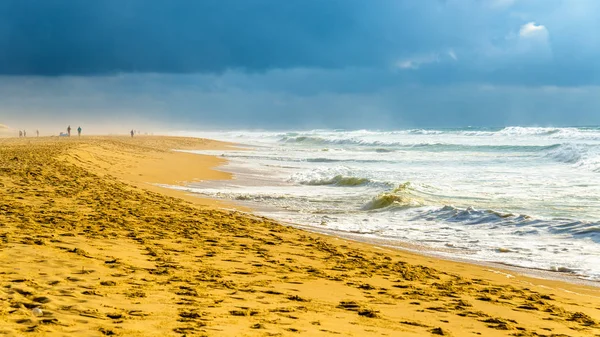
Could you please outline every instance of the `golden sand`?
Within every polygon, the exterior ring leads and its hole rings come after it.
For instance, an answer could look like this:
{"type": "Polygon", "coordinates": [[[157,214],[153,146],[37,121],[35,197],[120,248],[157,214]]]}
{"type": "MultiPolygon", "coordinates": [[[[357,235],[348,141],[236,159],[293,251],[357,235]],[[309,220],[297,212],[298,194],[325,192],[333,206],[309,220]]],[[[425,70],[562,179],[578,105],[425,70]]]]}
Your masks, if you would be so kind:
{"type": "Polygon", "coordinates": [[[600,336],[600,292],[595,288],[519,276],[509,277],[488,268],[437,259],[310,233],[236,211],[219,210],[220,204],[155,186],[151,183],[181,183],[198,179],[229,179],[229,175],[211,169],[222,163],[221,159],[169,151],[173,148],[225,148],[227,144],[204,140],[161,137],[117,138],[83,138],[0,139],[0,335],[17,336],[297,336],[600,336]]]}

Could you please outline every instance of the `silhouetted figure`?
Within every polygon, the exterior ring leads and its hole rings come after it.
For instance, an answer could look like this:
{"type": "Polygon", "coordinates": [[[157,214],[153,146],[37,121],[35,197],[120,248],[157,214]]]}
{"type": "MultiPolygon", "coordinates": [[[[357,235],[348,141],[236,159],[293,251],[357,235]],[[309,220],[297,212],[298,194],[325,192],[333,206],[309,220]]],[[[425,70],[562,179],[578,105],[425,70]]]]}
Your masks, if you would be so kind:
{"type": "Polygon", "coordinates": [[[23,137],[26,137],[26,132],[27,131],[23,130],[23,137]]]}
{"type": "Polygon", "coordinates": [[[39,130],[36,130],[36,136],[39,137],[39,130]]]}
{"type": "Polygon", "coordinates": [[[79,126],[77,130],[78,132],[78,136],[80,137],[81,136],[82,128],[79,126]]]}
{"type": "Polygon", "coordinates": [[[134,130],[130,130],[132,131],[130,132],[132,139],[134,136],[134,130]]]}
{"type": "Polygon", "coordinates": [[[71,129],[70,124],[67,129],[67,133],[70,138],[71,133],[71,129]]]}
{"type": "Polygon", "coordinates": [[[23,137],[23,134],[21,130],[19,130],[19,136],[20,138],[23,137]]]}

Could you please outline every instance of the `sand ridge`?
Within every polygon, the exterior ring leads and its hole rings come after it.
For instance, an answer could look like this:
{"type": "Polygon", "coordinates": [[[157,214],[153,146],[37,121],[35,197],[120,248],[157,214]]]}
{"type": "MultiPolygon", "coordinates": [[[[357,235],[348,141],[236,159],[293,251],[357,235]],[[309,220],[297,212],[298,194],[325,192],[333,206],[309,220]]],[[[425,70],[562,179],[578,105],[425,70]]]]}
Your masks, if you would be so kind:
{"type": "MultiPolygon", "coordinates": [[[[0,335],[17,336],[103,336],[107,335],[140,336],[424,336],[592,336],[599,335],[600,300],[598,290],[556,282],[539,282],[519,277],[510,278],[476,266],[454,263],[306,232],[241,212],[223,210],[153,188],[144,177],[169,177],[169,163],[153,173],[141,169],[172,156],[171,166],[199,158],[207,173],[219,163],[207,157],[192,157],[168,151],[173,148],[204,148],[223,144],[185,138],[158,137],[120,138],[115,136],[74,139],[5,140],[0,142],[0,335]]],[[[185,169],[171,174],[171,182],[197,178],[185,169]]]]}

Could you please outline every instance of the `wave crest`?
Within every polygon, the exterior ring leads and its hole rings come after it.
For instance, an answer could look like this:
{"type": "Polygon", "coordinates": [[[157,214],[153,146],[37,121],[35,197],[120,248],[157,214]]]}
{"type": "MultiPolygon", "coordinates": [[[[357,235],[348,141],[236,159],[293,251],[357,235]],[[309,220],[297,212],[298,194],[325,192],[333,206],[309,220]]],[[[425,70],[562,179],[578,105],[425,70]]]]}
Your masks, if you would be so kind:
{"type": "Polygon", "coordinates": [[[576,163],[581,160],[587,151],[580,146],[575,145],[571,144],[563,144],[547,152],[546,156],[559,162],[568,163],[576,163]]]}
{"type": "MultiPolygon", "coordinates": [[[[508,135],[512,136],[517,135],[550,135],[558,133],[563,130],[567,130],[567,128],[560,128],[544,127],[521,127],[514,126],[510,127],[506,127],[496,133],[503,135],[508,135]]],[[[568,129],[577,131],[574,129],[568,128],[568,129]]]]}
{"type": "Polygon", "coordinates": [[[321,186],[329,185],[349,187],[362,186],[368,184],[372,182],[370,179],[366,178],[357,177],[349,176],[337,175],[332,178],[320,179],[316,179],[300,183],[304,185],[321,186]]]}
{"type": "Polygon", "coordinates": [[[580,145],[567,143],[554,148],[546,153],[546,157],[562,163],[571,164],[575,167],[589,170],[595,172],[600,172],[600,151],[597,146],[594,146],[579,144],[580,145]]]}
{"type": "Polygon", "coordinates": [[[411,194],[410,182],[407,182],[400,185],[391,192],[385,192],[380,194],[363,206],[362,210],[375,210],[382,209],[394,206],[402,208],[415,207],[419,207],[424,205],[423,200],[411,194]]]}

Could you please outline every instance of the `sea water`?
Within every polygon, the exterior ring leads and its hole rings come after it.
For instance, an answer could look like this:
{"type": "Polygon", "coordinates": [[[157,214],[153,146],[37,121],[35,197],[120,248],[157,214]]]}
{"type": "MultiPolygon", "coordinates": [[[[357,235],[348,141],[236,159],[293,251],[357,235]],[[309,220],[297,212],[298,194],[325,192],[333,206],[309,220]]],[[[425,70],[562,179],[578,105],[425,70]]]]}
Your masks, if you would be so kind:
{"type": "Polygon", "coordinates": [[[523,127],[499,128],[419,129],[388,131],[369,131],[324,130],[277,132],[246,131],[210,132],[178,132],[182,135],[224,140],[247,146],[244,150],[194,152],[222,156],[230,161],[223,169],[234,173],[235,180],[194,184],[184,188],[194,193],[241,202],[253,207],[258,213],[278,220],[324,230],[420,245],[443,254],[480,261],[499,262],[522,267],[569,272],[586,279],[600,280],[600,128],[590,127],[552,128],[523,127]]]}

